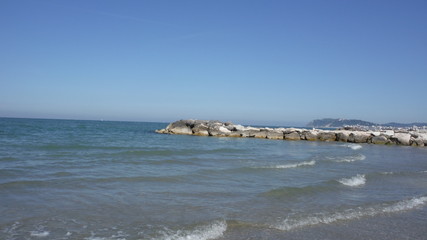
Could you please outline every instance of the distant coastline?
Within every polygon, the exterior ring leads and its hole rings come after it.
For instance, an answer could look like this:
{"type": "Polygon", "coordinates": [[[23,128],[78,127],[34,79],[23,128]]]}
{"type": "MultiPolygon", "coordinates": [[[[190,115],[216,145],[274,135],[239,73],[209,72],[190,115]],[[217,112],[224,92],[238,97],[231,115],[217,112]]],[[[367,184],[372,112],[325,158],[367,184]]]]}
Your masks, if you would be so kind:
{"type": "Polygon", "coordinates": [[[238,137],[257,138],[281,140],[292,140],[297,141],[301,140],[312,141],[331,141],[354,143],[366,143],[388,145],[393,145],[416,146],[422,147],[427,146],[427,129],[383,129],[379,128],[374,130],[362,129],[355,127],[347,127],[334,130],[330,130],[297,128],[280,128],[258,127],[243,126],[229,122],[225,122],[208,120],[189,120],[181,120],[171,123],[164,129],[155,130],[157,133],[166,134],[177,134],[203,136],[228,137],[238,137]]]}
{"type": "Polygon", "coordinates": [[[397,129],[406,129],[408,130],[420,128],[427,128],[427,123],[420,123],[416,122],[412,123],[402,123],[392,122],[381,124],[366,121],[355,119],[330,118],[324,118],[322,119],[317,119],[313,120],[306,125],[307,127],[324,128],[338,128],[349,127],[365,129],[367,130],[372,129],[370,130],[386,129],[390,130],[397,129]]]}

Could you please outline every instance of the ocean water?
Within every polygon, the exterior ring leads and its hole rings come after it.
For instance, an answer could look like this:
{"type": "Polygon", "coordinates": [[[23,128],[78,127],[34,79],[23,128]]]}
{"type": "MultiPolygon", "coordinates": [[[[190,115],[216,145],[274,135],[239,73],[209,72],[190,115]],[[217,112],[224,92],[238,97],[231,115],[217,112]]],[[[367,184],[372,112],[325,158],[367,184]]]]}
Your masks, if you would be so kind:
{"type": "Polygon", "coordinates": [[[154,130],[166,127],[163,123],[89,121],[25,119],[0,118],[0,239],[58,239],[117,240],[122,239],[197,240],[218,239],[222,240],[259,239],[427,239],[427,148],[357,144],[275,140],[240,138],[221,138],[155,134],[154,130]]]}

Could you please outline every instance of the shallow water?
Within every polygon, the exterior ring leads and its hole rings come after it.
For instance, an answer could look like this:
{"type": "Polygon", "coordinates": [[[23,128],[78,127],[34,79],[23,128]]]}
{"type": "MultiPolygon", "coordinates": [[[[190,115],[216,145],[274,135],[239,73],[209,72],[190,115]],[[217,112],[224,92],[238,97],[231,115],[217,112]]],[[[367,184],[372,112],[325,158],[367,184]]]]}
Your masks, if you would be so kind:
{"type": "Polygon", "coordinates": [[[427,231],[427,148],[357,144],[234,138],[220,138],[156,134],[153,130],[163,128],[167,124],[155,123],[18,119],[2,118],[0,124],[0,239],[231,239],[425,239],[427,231]]]}

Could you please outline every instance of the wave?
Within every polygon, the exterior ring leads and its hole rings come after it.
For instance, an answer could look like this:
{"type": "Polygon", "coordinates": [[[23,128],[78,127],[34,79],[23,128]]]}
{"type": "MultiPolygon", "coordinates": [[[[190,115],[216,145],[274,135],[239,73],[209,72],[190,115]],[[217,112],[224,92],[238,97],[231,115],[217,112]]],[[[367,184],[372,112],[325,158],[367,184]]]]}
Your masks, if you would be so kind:
{"type": "Polygon", "coordinates": [[[344,185],[354,187],[361,186],[365,184],[366,183],[366,179],[364,174],[359,174],[355,176],[350,178],[343,178],[337,181],[344,185]]]}
{"type": "Polygon", "coordinates": [[[362,148],[362,146],[358,144],[349,144],[346,146],[354,150],[358,150],[362,148]]]}
{"type": "Polygon", "coordinates": [[[312,160],[313,161],[306,161],[298,163],[291,164],[275,165],[272,166],[256,167],[253,168],[259,168],[276,169],[281,169],[294,168],[306,166],[312,166],[316,164],[316,161],[312,160]]]}
{"type": "Polygon", "coordinates": [[[263,193],[260,195],[267,197],[281,198],[282,197],[296,197],[310,195],[316,194],[320,192],[332,191],[337,188],[333,185],[327,184],[323,185],[312,185],[301,187],[286,187],[275,189],[263,193]]]}
{"type": "Polygon", "coordinates": [[[341,163],[348,163],[357,161],[361,161],[366,159],[366,156],[362,154],[355,154],[357,155],[353,155],[341,157],[329,157],[328,159],[334,162],[341,163]]]}
{"type": "Polygon", "coordinates": [[[170,231],[166,233],[162,233],[162,236],[154,238],[152,240],[156,239],[157,240],[209,240],[218,238],[223,236],[223,234],[227,229],[227,223],[224,221],[216,221],[210,224],[198,227],[192,230],[180,230],[173,232],[170,231]]]}
{"type": "Polygon", "coordinates": [[[390,213],[394,213],[411,210],[426,204],[427,202],[427,197],[423,196],[424,197],[416,197],[411,199],[403,200],[387,206],[382,205],[373,207],[365,208],[349,209],[341,212],[329,213],[320,213],[313,216],[308,216],[297,218],[286,218],[285,220],[278,224],[271,226],[272,227],[280,230],[287,231],[308,226],[316,225],[321,224],[328,224],[340,221],[347,220],[359,219],[363,217],[370,217],[375,216],[381,214],[390,213]]]}

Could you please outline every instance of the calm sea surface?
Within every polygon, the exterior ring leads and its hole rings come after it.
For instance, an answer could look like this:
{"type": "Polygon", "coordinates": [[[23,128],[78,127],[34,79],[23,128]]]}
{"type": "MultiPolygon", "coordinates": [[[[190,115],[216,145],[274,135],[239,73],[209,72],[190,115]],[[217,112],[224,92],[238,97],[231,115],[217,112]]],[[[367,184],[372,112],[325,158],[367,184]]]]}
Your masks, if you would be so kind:
{"type": "Polygon", "coordinates": [[[155,134],[153,130],[163,128],[166,124],[154,123],[17,119],[0,118],[0,239],[86,239],[90,240],[119,239],[199,240],[212,239],[238,240],[243,239],[427,239],[427,148],[358,144],[271,140],[240,138],[221,138],[155,134]]]}

